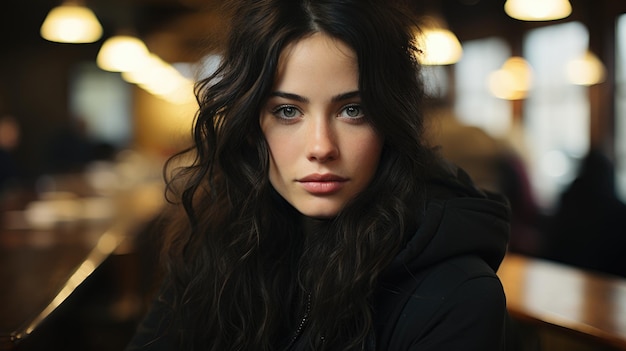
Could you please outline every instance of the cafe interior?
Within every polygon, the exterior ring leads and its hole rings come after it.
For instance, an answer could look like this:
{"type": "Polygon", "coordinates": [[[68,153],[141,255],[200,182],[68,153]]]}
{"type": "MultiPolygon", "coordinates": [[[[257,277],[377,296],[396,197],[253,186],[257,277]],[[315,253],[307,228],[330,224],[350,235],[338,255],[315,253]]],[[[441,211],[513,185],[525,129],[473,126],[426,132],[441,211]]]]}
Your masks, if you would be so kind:
{"type": "MultiPolygon", "coordinates": [[[[196,106],[193,84],[210,74],[218,64],[228,30],[227,0],[11,0],[0,5],[0,350],[123,350],[149,305],[159,281],[157,220],[166,205],[161,167],[167,158],[188,144],[196,106]]],[[[626,96],[626,0],[403,0],[420,22],[422,74],[426,85],[427,138],[450,160],[464,168],[480,187],[508,196],[512,212],[510,247],[498,273],[507,295],[507,307],[520,331],[522,350],[626,350],[626,96]]]]}

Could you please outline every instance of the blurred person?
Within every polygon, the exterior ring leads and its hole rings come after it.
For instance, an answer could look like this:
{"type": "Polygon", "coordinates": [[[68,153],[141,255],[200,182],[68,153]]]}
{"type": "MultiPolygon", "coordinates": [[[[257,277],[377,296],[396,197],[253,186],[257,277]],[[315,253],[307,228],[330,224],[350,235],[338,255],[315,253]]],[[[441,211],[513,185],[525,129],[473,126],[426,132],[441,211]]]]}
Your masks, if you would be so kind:
{"type": "Polygon", "coordinates": [[[52,137],[46,150],[48,163],[46,169],[50,172],[59,174],[79,172],[84,170],[86,164],[93,160],[96,144],[87,136],[87,126],[85,121],[81,118],[75,117],[70,120],[67,125],[60,128],[52,137]]]}
{"type": "Polygon", "coordinates": [[[578,175],[560,196],[555,212],[550,220],[546,236],[547,243],[544,256],[549,259],[579,267],[626,277],[626,205],[617,197],[615,187],[615,172],[614,165],[604,153],[597,149],[591,149],[582,161],[578,175]]]}
{"type": "Polygon", "coordinates": [[[462,123],[457,117],[451,106],[444,102],[430,100],[427,115],[428,126],[426,130],[426,136],[430,143],[440,148],[441,155],[460,167],[468,173],[477,187],[495,192],[500,190],[500,183],[497,160],[499,160],[503,152],[502,144],[482,129],[478,127],[462,123]]]}
{"type": "Polygon", "coordinates": [[[501,197],[476,189],[465,172],[445,162],[424,143],[422,102],[423,90],[416,59],[415,28],[409,14],[382,0],[309,1],[303,0],[244,1],[235,9],[228,45],[219,69],[196,87],[200,107],[193,129],[194,145],[172,158],[166,166],[169,196],[176,212],[167,221],[164,238],[164,282],[156,299],[127,349],[133,350],[504,350],[508,319],[504,292],[495,272],[505,254],[510,210],[501,197]],[[178,160],[190,155],[191,165],[178,160]]]}
{"type": "Polygon", "coordinates": [[[533,195],[527,170],[522,158],[506,141],[493,137],[481,128],[463,123],[459,120],[449,103],[436,99],[431,99],[428,106],[426,136],[430,143],[439,148],[442,156],[467,172],[477,187],[489,191],[504,195],[507,199],[511,208],[511,222],[510,237],[508,249],[513,252],[536,256],[540,254],[542,246],[542,221],[538,206],[533,195]]]}
{"type": "Polygon", "coordinates": [[[511,208],[512,215],[511,220],[511,229],[509,245],[509,251],[532,256],[540,256],[544,246],[544,237],[543,233],[545,224],[545,217],[541,212],[534,196],[527,168],[522,158],[515,151],[510,148],[505,148],[501,155],[496,159],[496,171],[498,175],[498,191],[507,197],[511,208]]]}

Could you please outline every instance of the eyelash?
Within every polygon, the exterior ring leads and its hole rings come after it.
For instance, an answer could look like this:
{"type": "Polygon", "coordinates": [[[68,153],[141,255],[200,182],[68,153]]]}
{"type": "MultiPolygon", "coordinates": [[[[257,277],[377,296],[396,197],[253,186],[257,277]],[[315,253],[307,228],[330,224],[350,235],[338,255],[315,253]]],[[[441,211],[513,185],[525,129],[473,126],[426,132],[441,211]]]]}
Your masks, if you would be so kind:
{"type": "Polygon", "coordinates": [[[354,103],[344,106],[341,110],[341,114],[352,108],[355,108],[359,110],[359,114],[356,116],[346,116],[346,118],[353,120],[359,120],[364,118],[365,114],[361,105],[359,104],[354,103]]]}
{"type": "Polygon", "coordinates": [[[272,114],[278,118],[285,121],[290,121],[296,118],[303,113],[295,106],[293,105],[284,104],[286,105],[282,105],[278,106],[272,110],[272,114]],[[286,109],[293,109],[297,114],[297,115],[292,117],[286,116],[285,117],[284,113],[286,109]]]}
{"type": "MultiPolygon", "coordinates": [[[[303,114],[299,109],[299,108],[293,105],[286,104],[278,106],[271,111],[273,115],[280,119],[284,121],[291,121],[295,119],[303,114]],[[286,116],[284,111],[288,109],[293,109],[293,112],[297,115],[293,116],[286,116]]],[[[342,107],[337,117],[345,118],[355,122],[362,120],[365,116],[361,105],[356,103],[352,103],[342,107]],[[359,114],[356,116],[347,116],[343,114],[347,111],[352,108],[359,109],[359,114]]]]}

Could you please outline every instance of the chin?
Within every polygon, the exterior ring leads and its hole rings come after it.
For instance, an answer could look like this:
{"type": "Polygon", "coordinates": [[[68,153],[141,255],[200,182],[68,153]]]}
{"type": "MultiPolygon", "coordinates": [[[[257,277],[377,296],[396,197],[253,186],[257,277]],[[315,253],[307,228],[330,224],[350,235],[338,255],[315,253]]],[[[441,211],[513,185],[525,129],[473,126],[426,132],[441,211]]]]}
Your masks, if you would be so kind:
{"type": "Polygon", "coordinates": [[[309,215],[307,214],[303,214],[307,217],[314,219],[324,220],[328,220],[333,218],[337,215],[335,214],[313,214],[309,215]]]}
{"type": "Polygon", "coordinates": [[[311,208],[312,207],[298,209],[297,206],[298,211],[305,216],[318,219],[329,219],[335,217],[340,211],[340,207],[323,206],[319,206],[321,207],[311,208]]]}

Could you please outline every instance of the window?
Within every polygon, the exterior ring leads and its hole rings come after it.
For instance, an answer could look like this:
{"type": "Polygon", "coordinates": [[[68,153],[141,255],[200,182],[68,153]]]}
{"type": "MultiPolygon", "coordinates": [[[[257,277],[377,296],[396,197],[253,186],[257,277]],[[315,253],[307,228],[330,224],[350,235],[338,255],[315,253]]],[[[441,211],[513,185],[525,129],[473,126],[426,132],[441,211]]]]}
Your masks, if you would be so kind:
{"type": "Polygon", "coordinates": [[[96,142],[103,142],[119,148],[127,146],[132,136],[131,100],[132,96],[129,84],[124,81],[119,74],[100,70],[95,64],[88,63],[77,66],[74,72],[70,94],[70,108],[73,116],[83,122],[86,130],[87,137],[96,142]]]}
{"type": "Polygon", "coordinates": [[[511,55],[511,51],[504,39],[496,38],[479,39],[463,42],[464,53],[462,59],[455,65],[456,85],[456,97],[454,109],[460,121],[466,124],[478,127],[495,137],[502,137],[508,133],[512,123],[512,109],[509,101],[497,98],[491,94],[488,88],[488,77],[494,71],[498,70],[511,55]]]}
{"type": "Polygon", "coordinates": [[[529,173],[536,198],[542,208],[549,209],[553,207],[563,188],[571,182],[576,175],[578,161],[585,156],[589,146],[589,99],[586,87],[571,84],[567,81],[565,67],[568,61],[582,56],[588,49],[588,30],[578,21],[533,29],[524,39],[524,55],[534,70],[533,85],[524,106],[524,127],[529,156],[529,173]]]}
{"type": "Polygon", "coordinates": [[[617,25],[616,42],[616,110],[615,133],[615,147],[616,189],[619,197],[626,202],[626,15],[621,15],[618,19],[617,25]]]}

